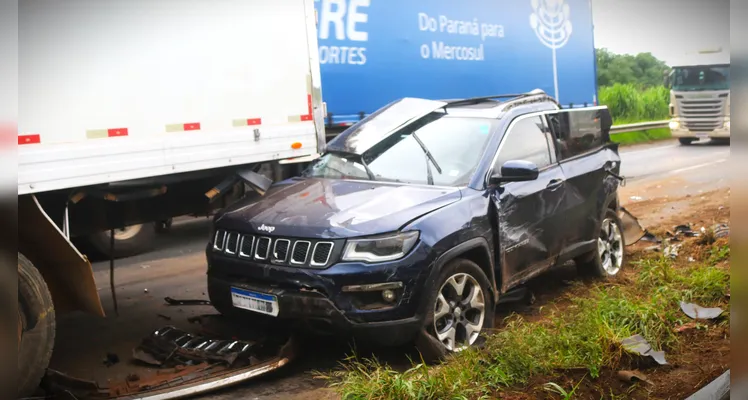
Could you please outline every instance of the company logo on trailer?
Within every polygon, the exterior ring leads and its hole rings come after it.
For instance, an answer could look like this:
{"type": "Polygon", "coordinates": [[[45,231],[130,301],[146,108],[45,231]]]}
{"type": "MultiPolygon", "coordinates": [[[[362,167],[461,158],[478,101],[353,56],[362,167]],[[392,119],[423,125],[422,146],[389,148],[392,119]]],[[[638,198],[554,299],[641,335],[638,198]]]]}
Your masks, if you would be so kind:
{"type": "Polygon", "coordinates": [[[530,16],[530,26],[535,32],[541,43],[552,50],[555,98],[559,100],[558,80],[556,51],[566,45],[572,33],[572,25],[570,19],[570,6],[563,0],[530,0],[534,12],[530,16]]]}
{"type": "Polygon", "coordinates": [[[339,64],[362,65],[366,63],[366,47],[355,42],[361,42],[365,44],[368,40],[368,33],[365,26],[368,22],[367,9],[370,5],[370,0],[314,0],[319,4],[319,17],[318,28],[320,41],[334,38],[336,40],[354,42],[349,45],[320,44],[319,49],[320,64],[339,64]]]}

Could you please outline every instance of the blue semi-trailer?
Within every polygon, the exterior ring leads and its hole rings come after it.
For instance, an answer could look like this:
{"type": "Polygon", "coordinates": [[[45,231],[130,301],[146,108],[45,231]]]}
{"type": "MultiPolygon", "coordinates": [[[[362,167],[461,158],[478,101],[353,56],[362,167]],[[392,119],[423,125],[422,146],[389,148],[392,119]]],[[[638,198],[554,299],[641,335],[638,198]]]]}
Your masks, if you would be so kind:
{"type": "Polygon", "coordinates": [[[459,2],[448,0],[412,0],[405,2],[390,0],[316,0],[323,99],[326,103],[328,128],[348,126],[388,103],[402,97],[418,97],[434,99],[448,99],[525,92],[538,88],[555,97],[563,106],[592,105],[597,101],[596,68],[591,5],[589,0],[463,0],[459,2]]]}

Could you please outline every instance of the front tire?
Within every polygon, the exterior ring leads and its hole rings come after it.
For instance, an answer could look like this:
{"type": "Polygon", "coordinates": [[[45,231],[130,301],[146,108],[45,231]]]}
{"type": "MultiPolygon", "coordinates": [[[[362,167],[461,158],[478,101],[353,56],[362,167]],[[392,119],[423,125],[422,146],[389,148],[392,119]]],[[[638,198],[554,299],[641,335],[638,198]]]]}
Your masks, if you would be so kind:
{"type": "Polygon", "coordinates": [[[18,253],[18,330],[19,334],[18,347],[18,397],[31,396],[37,388],[45,372],[51,358],[55,336],[55,312],[50,292],[42,276],[33,264],[22,254],[18,253]]]}
{"type": "Polygon", "coordinates": [[[449,262],[441,271],[435,285],[429,288],[424,326],[416,342],[416,346],[426,361],[432,362],[441,359],[448,354],[461,351],[471,346],[480,344],[482,334],[488,329],[493,328],[494,318],[494,302],[491,285],[485,273],[472,261],[458,258],[449,262]]]}
{"type": "Polygon", "coordinates": [[[596,249],[586,256],[576,260],[578,270],[581,274],[604,278],[615,276],[620,270],[624,264],[625,243],[621,221],[613,210],[608,209],[602,219],[598,229],[598,235],[596,243],[596,249]]]}

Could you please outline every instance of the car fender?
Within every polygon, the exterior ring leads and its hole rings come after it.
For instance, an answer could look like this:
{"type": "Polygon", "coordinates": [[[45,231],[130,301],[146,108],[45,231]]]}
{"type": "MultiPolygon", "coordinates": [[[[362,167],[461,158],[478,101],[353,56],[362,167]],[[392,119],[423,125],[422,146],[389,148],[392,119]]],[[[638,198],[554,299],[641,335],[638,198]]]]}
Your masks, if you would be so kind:
{"type": "MultiPolygon", "coordinates": [[[[478,249],[485,252],[485,256],[490,260],[490,264],[488,268],[487,274],[491,287],[493,303],[496,304],[498,297],[494,258],[488,242],[484,237],[475,237],[462,242],[447,250],[440,255],[434,260],[427,279],[424,288],[429,288],[435,285],[440,273],[446,264],[468,251],[478,249]]],[[[424,315],[428,306],[424,297],[419,307],[420,315],[424,315]]],[[[485,272],[484,266],[480,266],[485,272]]]]}

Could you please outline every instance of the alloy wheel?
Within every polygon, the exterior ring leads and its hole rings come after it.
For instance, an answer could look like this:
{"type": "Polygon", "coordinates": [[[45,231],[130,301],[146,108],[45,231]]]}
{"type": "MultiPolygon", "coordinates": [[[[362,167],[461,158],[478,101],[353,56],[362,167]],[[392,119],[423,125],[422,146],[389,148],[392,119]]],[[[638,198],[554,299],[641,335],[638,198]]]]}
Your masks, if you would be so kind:
{"type": "Polygon", "coordinates": [[[603,222],[601,228],[600,235],[598,239],[598,251],[603,268],[608,275],[616,275],[622,266],[624,248],[622,236],[619,226],[612,218],[606,218],[603,222]]]}
{"type": "Polygon", "coordinates": [[[447,279],[439,290],[434,307],[434,329],[437,339],[445,346],[447,350],[456,352],[464,349],[475,343],[480,334],[484,324],[486,309],[485,295],[480,285],[474,277],[465,273],[457,273],[447,279]]]}

